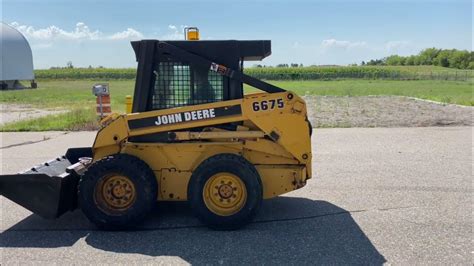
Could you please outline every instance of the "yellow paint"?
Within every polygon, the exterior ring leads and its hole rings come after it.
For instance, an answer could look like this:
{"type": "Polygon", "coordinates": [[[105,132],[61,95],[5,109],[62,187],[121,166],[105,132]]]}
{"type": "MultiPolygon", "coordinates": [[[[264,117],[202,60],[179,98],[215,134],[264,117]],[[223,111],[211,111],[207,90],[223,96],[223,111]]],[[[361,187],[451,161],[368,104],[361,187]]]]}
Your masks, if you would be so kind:
{"type": "Polygon", "coordinates": [[[219,173],[210,177],[206,182],[202,193],[204,202],[208,209],[214,213],[221,216],[230,216],[240,211],[246,203],[247,197],[247,190],[243,181],[238,177],[230,173],[225,172],[223,173],[219,173]]]}
{"type": "Polygon", "coordinates": [[[256,167],[259,174],[261,178],[263,186],[263,198],[266,199],[274,197],[295,190],[304,186],[307,180],[305,167],[300,165],[257,165],[256,167]]]}
{"type": "Polygon", "coordinates": [[[136,192],[135,187],[132,181],[127,177],[120,175],[109,175],[100,180],[96,185],[95,192],[95,199],[99,207],[104,211],[112,214],[117,211],[124,211],[128,209],[135,202],[136,198],[136,192]]]}
{"type": "Polygon", "coordinates": [[[170,169],[162,169],[159,181],[159,189],[160,191],[158,197],[159,200],[179,201],[187,199],[187,186],[192,173],[188,171],[179,171],[174,168],[170,169]]]}
{"type": "Polygon", "coordinates": [[[146,162],[155,173],[159,186],[158,200],[187,200],[187,194],[188,184],[193,171],[206,159],[217,154],[228,153],[242,156],[251,163],[256,166],[263,184],[264,198],[270,198],[296,189],[305,185],[307,179],[311,178],[311,146],[305,101],[292,92],[283,92],[270,94],[263,93],[247,95],[242,99],[160,110],[116,116],[110,121],[98,132],[93,148],[95,160],[117,153],[125,153],[136,156],[146,162]],[[230,116],[135,129],[129,129],[128,122],[133,120],[146,118],[152,119],[158,116],[190,111],[231,106],[239,104],[243,113],[230,116]],[[129,141],[129,137],[161,132],[179,132],[177,136],[179,141],[167,143],[137,143],[129,141]],[[232,122],[241,122],[240,131],[226,131],[212,126],[232,122]],[[284,106],[255,111],[254,105],[263,101],[270,103],[282,102],[284,106]],[[207,129],[201,133],[191,132],[186,130],[194,127],[203,127],[207,129]]]}
{"type": "Polygon", "coordinates": [[[126,105],[125,109],[127,114],[130,114],[132,111],[132,105],[133,99],[132,101],[132,97],[133,96],[127,95],[125,101],[125,105],[126,105]]]}

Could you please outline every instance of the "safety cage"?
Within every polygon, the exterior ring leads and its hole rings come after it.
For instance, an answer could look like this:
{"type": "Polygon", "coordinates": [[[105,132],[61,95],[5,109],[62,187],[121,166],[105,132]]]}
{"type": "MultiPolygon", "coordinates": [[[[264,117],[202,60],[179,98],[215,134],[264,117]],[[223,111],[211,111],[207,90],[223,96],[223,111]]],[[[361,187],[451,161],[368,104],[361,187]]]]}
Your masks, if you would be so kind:
{"type": "Polygon", "coordinates": [[[210,70],[208,61],[219,64],[242,73],[243,69],[243,61],[261,60],[271,54],[270,41],[237,41],[233,40],[223,41],[171,41],[143,40],[132,43],[138,64],[132,112],[141,112],[223,101],[243,98],[243,86],[242,81],[224,76],[210,70]]]}
{"type": "Polygon", "coordinates": [[[166,62],[160,62],[156,64],[153,70],[154,78],[154,83],[152,97],[152,110],[166,109],[183,106],[202,104],[220,101],[224,100],[224,78],[223,76],[209,70],[193,67],[183,62],[170,61],[166,62]]]}

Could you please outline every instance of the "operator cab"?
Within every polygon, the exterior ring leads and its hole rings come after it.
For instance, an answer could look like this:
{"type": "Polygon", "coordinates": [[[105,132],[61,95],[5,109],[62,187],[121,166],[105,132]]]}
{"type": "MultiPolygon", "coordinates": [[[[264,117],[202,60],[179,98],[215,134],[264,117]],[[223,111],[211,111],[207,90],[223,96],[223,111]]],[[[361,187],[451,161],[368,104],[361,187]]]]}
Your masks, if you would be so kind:
{"type": "Polygon", "coordinates": [[[212,40],[200,41],[198,28],[185,28],[186,41],[168,41],[148,40],[134,41],[132,44],[138,64],[133,106],[133,112],[142,112],[223,101],[243,98],[243,86],[241,81],[235,80],[210,70],[207,64],[196,64],[192,59],[182,60],[183,56],[178,53],[170,53],[163,44],[168,44],[223,66],[241,72],[243,71],[243,61],[254,61],[263,59],[271,54],[271,42],[267,40],[240,41],[234,40],[212,40]]]}

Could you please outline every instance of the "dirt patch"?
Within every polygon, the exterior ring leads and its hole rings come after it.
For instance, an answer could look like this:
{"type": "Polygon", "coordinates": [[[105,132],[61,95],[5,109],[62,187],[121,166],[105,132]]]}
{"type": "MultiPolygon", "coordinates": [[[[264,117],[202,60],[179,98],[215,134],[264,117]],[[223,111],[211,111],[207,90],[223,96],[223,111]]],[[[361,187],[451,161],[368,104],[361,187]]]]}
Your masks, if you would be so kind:
{"type": "Polygon", "coordinates": [[[52,114],[57,114],[66,112],[68,110],[48,109],[42,109],[34,108],[30,106],[26,105],[12,104],[0,104],[0,125],[21,120],[30,119],[36,118],[52,114]]]}
{"type": "Polygon", "coordinates": [[[406,97],[400,96],[373,96],[351,97],[323,96],[304,96],[308,107],[309,117],[313,127],[417,127],[440,126],[473,126],[473,114],[474,108],[470,107],[447,104],[443,104],[406,97]]]}

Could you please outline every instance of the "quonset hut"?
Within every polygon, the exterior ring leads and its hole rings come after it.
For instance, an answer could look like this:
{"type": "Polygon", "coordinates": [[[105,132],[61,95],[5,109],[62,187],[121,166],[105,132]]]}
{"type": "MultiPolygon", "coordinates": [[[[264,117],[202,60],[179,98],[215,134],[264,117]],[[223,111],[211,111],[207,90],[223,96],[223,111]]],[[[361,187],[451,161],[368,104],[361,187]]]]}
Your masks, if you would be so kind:
{"type": "Polygon", "coordinates": [[[17,30],[5,23],[1,22],[0,35],[0,51],[1,49],[0,58],[0,89],[18,89],[28,87],[30,87],[19,82],[22,81],[28,81],[31,85],[32,88],[36,88],[36,84],[34,80],[33,63],[32,52],[29,44],[25,37],[17,30]]]}

